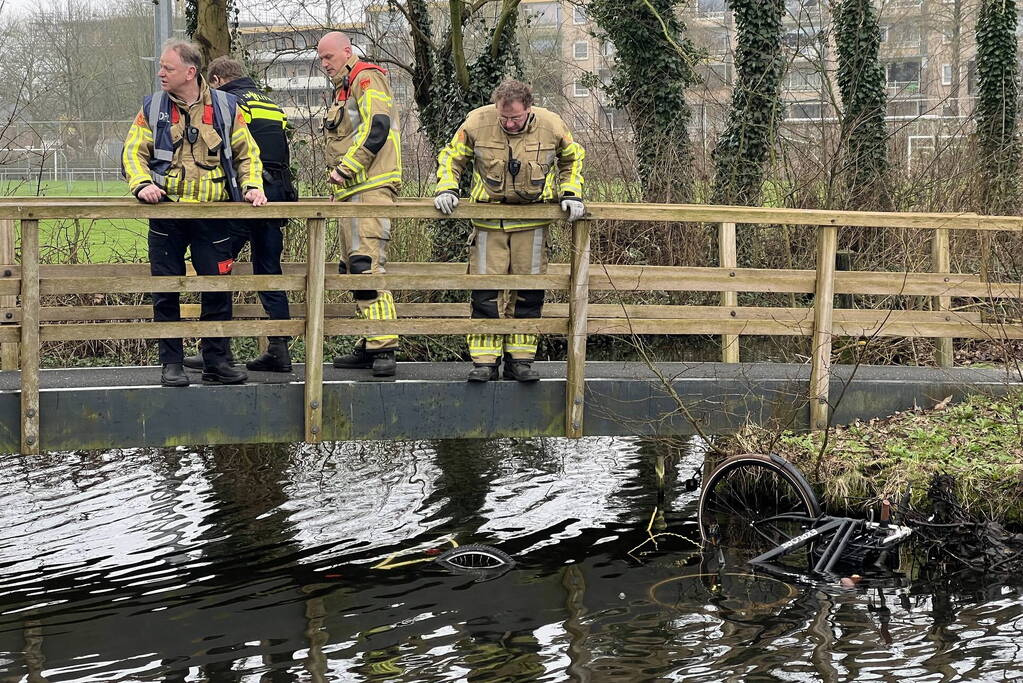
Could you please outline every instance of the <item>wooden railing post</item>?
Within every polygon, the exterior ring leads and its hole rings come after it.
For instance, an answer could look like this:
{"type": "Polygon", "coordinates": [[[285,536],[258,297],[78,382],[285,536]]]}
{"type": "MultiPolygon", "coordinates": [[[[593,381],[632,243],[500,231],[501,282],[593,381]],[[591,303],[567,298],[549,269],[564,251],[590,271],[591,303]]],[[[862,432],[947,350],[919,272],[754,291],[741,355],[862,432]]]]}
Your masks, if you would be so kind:
{"type": "Polygon", "coordinates": [[[40,347],[39,224],[38,220],[21,220],[21,305],[22,309],[20,382],[21,400],[21,453],[30,455],[39,454],[40,448],[39,382],[40,347]]]}
{"type": "Polygon", "coordinates": [[[589,220],[578,220],[573,225],[573,245],[571,261],[568,331],[568,347],[566,393],[565,430],[566,436],[570,438],[580,438],[583,434],[583,426],[585,387],[585,373],[589,286],[590,244],[589,220]]]}
{"type": "Polygon", "coordinates": [[[809,396],[810,404],[810,428],[814,430],[827,428],[829,416],[829,392],[833,326],[834,290],[838,228],[834,226],[819,226],[817,236],[816,283],[814,301],[814,320],[811,375],[809,396]]]}
{"type": "MultiPolygon", "coordinates": [[[[0,220],[0,268],[12,268],[16,261],[16,243],[15,224],[13,220],[0,220]]],[[[0,347],[0,370],[16,370],[19,365],[19,349],[17,343],[2,343],[0,347]]],[[[17,296],[0,296],[0,307],[4,312],[4,317],[9,312],[13,318],[13,312],[17,305],[17,296]]],[[[6,271],[4,277],[9,276],[6,271]]]]}
{"type": "MultiPolygon", "coordinates": [[[[932,268],[935,273],[950,273],[950,252],[949,231],[945,228],[934,229],[931,246],[932,250],[932,268]]],[[[954,363],[953,355],[952,338],[939,338],[935,339],[936,347],[936,362],[939,367],[952,367],[954,363]]],[[[937,296],[932,298],[932,310],[947,312],[951,306],[951,296],[937,296]]]]}
{"type": "Polygon", "coordinates": [[[305,376],[305,442],[318,443],[322,440],[323,428],[323,364],[325,272],[325,218],[309,218],[307,222],[307,260],[305,345],[306,353],[305,376]]]}
{"type": "MultiPolygon", "coordinates": [[[[719,224],[718,235],[719,267],[724,268],[737,268],[736,224],[723,222],[719,224]]],[[[740,359],[739,350],[739,336],[732,334],[722,334],[721,339],[722,347],[721,352],[723,363],[738,363],[740,359]]],[[[734,307],[738,306],[737,291],[722,291],[720,295],[720,302],[722,307],[734,307]]]]}

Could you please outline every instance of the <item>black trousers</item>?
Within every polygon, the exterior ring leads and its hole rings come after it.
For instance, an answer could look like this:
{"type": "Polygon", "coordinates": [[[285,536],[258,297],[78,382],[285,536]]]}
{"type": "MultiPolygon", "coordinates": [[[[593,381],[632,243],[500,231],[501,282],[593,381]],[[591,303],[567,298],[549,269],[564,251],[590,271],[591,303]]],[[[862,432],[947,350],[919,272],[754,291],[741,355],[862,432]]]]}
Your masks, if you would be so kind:
{"type": "MultiPolygon", "coordinates": [[[[235,221],[232,227],[232,255],[235,260],[247,242],[251,242],[251,257],[254,274],[261,275],[265,274],[274,275],[282,274],[281,261],[283,250],[283,227],[288,221],[284,219],[235,221]]],[[[289,302],[286,293],[282,291],[261,291],[257,294],[270,320],[290,320],[289,302]]],[[[266,196],[270,202],[293,201],[284,179],[277,174],[264,173],[266,196]]],[[[278,339],[288,340],[289,336],[278,339]]]]}
{"type": "MultiPolygon", "coordinates": [[[[230,220],[180,219],[151,219],[148,240],[151,274],[155,276],[185,276],[185,249],[190,249],[192,263],[198,275],[229,275],[234,255],[231,248],[230,220]]],[[[232,292],[202,292],[200,321],[226,321],[232,318],[232,292]]],[[[180,293],[153,293],[154,317],[155,322],[180,321],[180,293]]],[[[230,342],[227,337],[202,338],[200,346],[206,367],[226,359],[230,342]]],[[[181,363],[184,357],[182,339],[159,339],[159,359],[161,364],[181,363]]]]}

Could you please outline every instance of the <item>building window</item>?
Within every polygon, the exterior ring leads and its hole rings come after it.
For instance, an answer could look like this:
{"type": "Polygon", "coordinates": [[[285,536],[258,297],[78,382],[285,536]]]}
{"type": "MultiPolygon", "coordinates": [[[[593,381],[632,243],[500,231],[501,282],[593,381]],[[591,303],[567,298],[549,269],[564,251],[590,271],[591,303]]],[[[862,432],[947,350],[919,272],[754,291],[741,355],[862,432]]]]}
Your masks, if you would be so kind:
{"type": "Polygon", "coordinates": [[[543,36],[542,37],[532,38],[529,43],[530,48],[534,54],[546,58],[560,57],[559,52],[559,43],[555,37],[543,36]]]}
{"type": "Polygon", "coordinates": [[[710,34],[708,49],[711,54],[720,56],[728,54],[731,47],[731,41],[727,30],[717,32],[710,34]]]}
{"type": "Polygon", "coordinates": [[[802,12],[819,9],[819,4],[818,0],[785,0],[786,10],[789,14],[798,15],[802,12]]]}
{"type": "Polygon", "coordinates": [[[577,25],[582,25],[590,22],[584,7],[575,6],[573,12],[573,23],[577,25]]]}
{"type": "Polygon", "coordinates": [[[920,45],[922,37],[920,24],[912,22],[904,22],[898,24],[881,27],[881,38],[882,42],[892,46],[909,46],[916,47],[920,45]]]}
{"type": "Polygon", "coordinates": [[[574,41],[573,52],[574,59],[579,60],[584,60],[589,58],[589,44],[585,41],[579,41],[575,42],[574,41]]]}
{"type": "Polygon", "coordinates": [[[527,11],[534,24],[539,25],[553,26],[560,25],[561,21],[560,6],[559,2],[547,2],[545,3],[537,3],[529,6],[527,11]]]}
{"type": "Polygon", "coordinates": [[[951,64],[942,64],[942,85],[951,85],[953,78],[953,70],[951,64]]]}
{"type": "Polygon", "coordinates": [[[608,58],[613,57],[616,53],[616,49],[613,43],[609,40],[605,40],[602,44],[601,49],[603,56],[608,58]]]}
{"type": "Polygon", "coordinates": [[[698,0],[697,5],[697,16],[723,16],[727,8],[726,0],[698,0]]]}
{"type": "Polygon", "coordinates": [[[802,120],[821,119],[823,114],[823,103],[816,101],[808,101],[804,102],[794,102],[789,104],[787,119],[802,120]]]}
{"type": "Polygon", "coordinates": [[[820,92],[822,89],[822,77],[820,71],[814,69],[798,68],[790,68],[786,73],[784,86],[786,90],[795,91],[815,91],[820,92]]]}
{"type": "Polygon", "coordinates": [[[921,67],[920,59],[907,61],[891,62],[886,65],[887,83],[888,87],[899,92],[914,92],[919,90],[921,67]]]}
{"type": "Polygon", "coordinates": [[[819,56],[824,48],[818,29],[813,27],[799,27],[797,30],[789,31],[782,36],[782,44],[794,51],[797,55],[807,59],[812,59],[819,56]]]}
{"type": "Polygon", "coordinates": [[[574,130],[578,131],[582,131],[590,129],[591,125],[590,117],[586,113],[577,112],[574,116],[574,130]]]}
{"type": "Polygon", "coordinates": [[[580,98],[589,96],[589,90],[583,85],[578,81],[573,81],[573,95],[580,98]]]}

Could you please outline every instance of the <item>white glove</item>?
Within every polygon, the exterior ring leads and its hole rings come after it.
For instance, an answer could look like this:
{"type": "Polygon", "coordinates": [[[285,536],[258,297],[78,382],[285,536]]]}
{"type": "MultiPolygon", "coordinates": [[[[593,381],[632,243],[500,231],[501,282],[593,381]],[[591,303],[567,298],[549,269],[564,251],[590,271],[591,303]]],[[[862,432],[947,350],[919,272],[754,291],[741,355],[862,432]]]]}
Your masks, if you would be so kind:
{"type": "Polygon", "coordinates": [[[560,202],[561,209],[567,213],[569,222],[574,222],[582,218],[586,212],[584,203],[581,199],[572,197],[573,198],[565,198],[560,202]]]}
{"type": "Polygon", "coordinates": [[[451,192],[445,191],[435,196],[434,201],[434,205],[437,210],[446,215],[450,215],[457,206],[459,202],[458,196],[451,192]]]}

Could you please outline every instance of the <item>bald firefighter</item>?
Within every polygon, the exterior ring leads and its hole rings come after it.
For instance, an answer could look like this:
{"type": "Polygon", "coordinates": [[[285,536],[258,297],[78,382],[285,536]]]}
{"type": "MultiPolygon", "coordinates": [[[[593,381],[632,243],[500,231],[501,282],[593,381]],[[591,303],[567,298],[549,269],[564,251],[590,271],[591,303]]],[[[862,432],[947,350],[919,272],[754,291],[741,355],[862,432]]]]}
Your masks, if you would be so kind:
{"type": "MultiPolygon", "coordinates": [[[[130,190],[140,201],[154,204],[164,201],[196,203],[232,201],[266,205],[259,152],[233,95],[210,90],[201,75],[201,57],[197,48],[184,40],[167,40],[158,65],[161,90],[145,98],[141,109],[127,134],[122,160],[130,190]]],[[[233,262],[229,219],[150,219],[148,241],[152,276],[185,276],[184,254],[188,248],[197,275],[230,275],[233,262]]],[[[203,359],[202,381],[211,383],[238,384],[248,379],[246,373],[233,367],[228,359],[229,343],[228,338],[204,338],[201,343],[203,359]]],[[[190,383],[183,367],[182,339],[159,339],[162,385],[182,388],[190,383]]],[[[230,321],[232,312],[231,292],[202,292],[200,321],[230,321]]],[[[153,293],[155,322],[180,321],[179,293],[153,293]]]]}
{"type": "MultiPolygon", "coordinates": [[[[447,216],[458,205],[460,180],[469,160],[474,160],[469,200],[473,202],[519,204],[559,201],[570,222],[584,217],[582,162],[586,154],[559,115],[534,105],[530,85],[508,79],[496,88],[492,96],[493,104],[473,110],[438,157],[437,193],[434,200],[435,207],[447,216]]],[[[469,274],[545,274],[547,267],[547,239],[550,221],[541,219],[490,220],[472,219],[473,231],[470,241],[469,274]]],[[[540,378],[532,364],[538,347],[536,334],[469,334],[467,339],[473,366],[467,380],[479,383],[497,379],[503,357],[505,378],[532,383],[540,378]]],[[[471,300],[471,318],[540,318],[544,299],[544,290],[507,291],[499,304],[499,290],[473,290],[471,300]]]]}
{"type": "MultiPolygon", "coordinates": [[[[330,32],[319,41],[317,50],[321,65],[334,85],[333,97],[323,122],[326,150],[328,181],[332,188],[332,201],[388,205],[395,202],[401,184],[401,154],[398,118],[386,71],[380,66],[360,60],[354,53],[349,38],[340,32],[330,32]]],[[[340,274],[383,274],[391,226],[389,218],[366,217],[340,220],[339,235],[343,251],[339,265],[340,274]]],[[[334,358],[333,367],[371,369],[374,376],[391,376],[395,374],[398,337],[392,334],[368,336],[358,341],[352,353],[334,358]]],[[[396,318],[393,296],[387,290],[357,290],[353,292],[357,307],[358,318],[388,320],[396,318]]]]}

